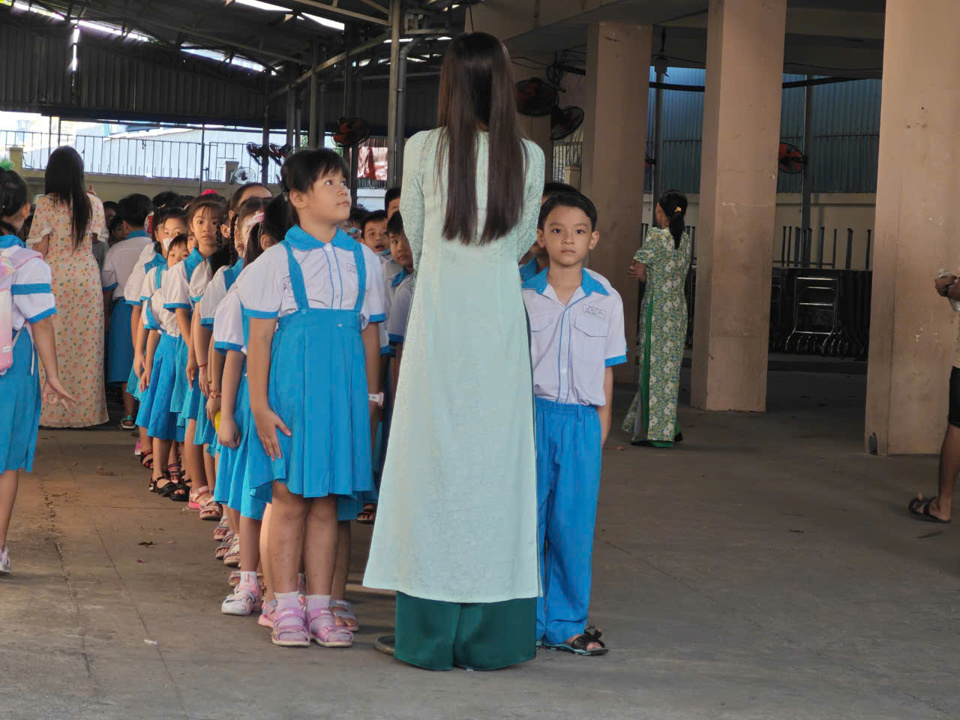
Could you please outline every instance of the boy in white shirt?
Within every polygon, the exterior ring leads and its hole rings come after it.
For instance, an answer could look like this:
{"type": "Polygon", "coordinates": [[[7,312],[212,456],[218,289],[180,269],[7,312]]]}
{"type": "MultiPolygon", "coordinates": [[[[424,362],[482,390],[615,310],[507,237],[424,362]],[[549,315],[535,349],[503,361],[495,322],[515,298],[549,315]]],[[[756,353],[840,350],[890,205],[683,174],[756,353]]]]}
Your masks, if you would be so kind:
{"type": "Polygon", "coordinates": [[[622,299],[605,279],[583,268],[588,254],[599,242],[596,209],[591,201],[579,193],[560,193],[548,199],[541,209],[537,242],[549,258],[549,266],[523,284],[522,294],[531,326],[531,352],[535,397],[538,484],[539,544],[543,597],[538,600],[537,633],[542,646],[583,655],[599,655],[607,652],[598,629],[586,627],[590,594],[593,537],[600,481],[602,448],[610,429],[613,385],[612,367],[627,361],[622,299]]]}

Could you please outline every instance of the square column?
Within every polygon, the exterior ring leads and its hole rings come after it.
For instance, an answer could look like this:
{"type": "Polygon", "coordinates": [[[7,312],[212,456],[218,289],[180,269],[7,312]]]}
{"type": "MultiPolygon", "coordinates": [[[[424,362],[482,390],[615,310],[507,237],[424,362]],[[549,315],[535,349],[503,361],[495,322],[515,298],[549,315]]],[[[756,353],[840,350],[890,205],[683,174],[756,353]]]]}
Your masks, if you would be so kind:
{"type": "Polygon", "coordinates": [[[623,298],[629,362],[613,369],[618,382],[633,382],[636,376],[635,361],[639,284],[626,275],[633,256],[639,248],[647,130],[647,118],[652,27],[603,22],[590,25],[588,33],[585,116],[583,140],[581,189],[596,205],[599,217],[600,242],[589,258],[590,268],[606,277],[623,298]]]}
{"type": "Polygon", "coordinates": [[[786,14],[786,0],[710,0],[709,10],[698,237],[697,278],[692,382],[692,405],[703,410],[764,412],[766,401],[769,320],[776,203],[777,169],[786,14]]]}
{"type": "Polygon", "coordinates": [[[960,136],[957,119],[960,114],[960,49],[954,33],[960,22],[960,5],[952,0],[887,0],[886,7],[877,199],[865,434],[865,446],[882,454],[935,453],[940,446],[948,412],[948,384],[958,323],[946,300],[936,295],[932,281],[941,267],[955,274],[960,272],[960,204],[957,197],[960,190],[960,136]]]}

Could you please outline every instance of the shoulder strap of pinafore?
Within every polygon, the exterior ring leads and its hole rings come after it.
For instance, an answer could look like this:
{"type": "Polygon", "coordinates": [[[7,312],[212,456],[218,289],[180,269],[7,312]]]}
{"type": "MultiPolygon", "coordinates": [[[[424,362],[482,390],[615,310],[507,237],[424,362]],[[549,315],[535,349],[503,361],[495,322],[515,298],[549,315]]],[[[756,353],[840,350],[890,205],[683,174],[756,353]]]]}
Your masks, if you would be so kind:
{"type": "Polygon", "coordinates": [[[302,271],[299,264],[294,258],[293,249],[289,242],[283,241],[283,244],[287,252],[290,278],[293,292],[297,304],[298,310],[305,310],[309,309],[309,305],[306,292],[302,271]]]}
{"type": "Polygon", "coordinates": [[[356,268],[358,275],[358,289],[356,302],[354,308],[354,312],[361,312],[364,302],[366,281],[365,260],[363,250],[363,245],[356,241],[353,251],[356,268]]]}

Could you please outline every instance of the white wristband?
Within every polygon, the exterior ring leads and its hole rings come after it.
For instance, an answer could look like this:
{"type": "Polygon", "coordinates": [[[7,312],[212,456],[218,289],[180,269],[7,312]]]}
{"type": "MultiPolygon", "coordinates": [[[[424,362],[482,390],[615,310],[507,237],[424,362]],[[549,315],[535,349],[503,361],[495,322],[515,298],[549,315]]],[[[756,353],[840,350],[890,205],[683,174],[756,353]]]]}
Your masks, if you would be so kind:
{"type": "Polygon", "coordinates": [[[385,393],[381,392],[376,394],[368,394],[368,398],[371,403],[373,403],[379,407],[383,407],[384,401],[384,394],[385,393]]]}

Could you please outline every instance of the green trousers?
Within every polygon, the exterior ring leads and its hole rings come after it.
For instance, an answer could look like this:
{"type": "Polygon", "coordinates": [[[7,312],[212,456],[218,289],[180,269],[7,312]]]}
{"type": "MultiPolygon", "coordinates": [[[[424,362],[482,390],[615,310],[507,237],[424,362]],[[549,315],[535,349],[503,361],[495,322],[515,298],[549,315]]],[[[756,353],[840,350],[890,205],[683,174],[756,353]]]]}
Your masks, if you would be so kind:
{"type": "Polygon", "coordinates": [[[454,666],[479,670],[496,670],[533,659],[536,654],[536,598],[518,599],[495,603],[463,604],[423,599],[396,593],[396,641],[394,657],[409,664],[430,670],[451,670],[454,666]]]}

